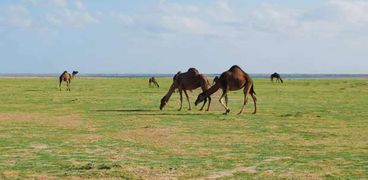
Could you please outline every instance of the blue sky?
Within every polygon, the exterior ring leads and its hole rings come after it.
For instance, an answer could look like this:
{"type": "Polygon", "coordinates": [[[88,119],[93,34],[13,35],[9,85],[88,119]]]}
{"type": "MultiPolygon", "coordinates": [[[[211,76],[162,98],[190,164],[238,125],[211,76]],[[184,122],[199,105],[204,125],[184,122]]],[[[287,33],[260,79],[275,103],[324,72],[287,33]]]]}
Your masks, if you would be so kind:
{"type": "Polygon", "coordinates": [[[0,73],[58,73],[64,70],[78,70],[83,73],[173,73],[195,67],[205,73],[221,73],[235,63],[251,73],[270,73],[276,71],[282,73],[368,73],[368,1],[364,0],[203,0],[104,0],[0,0],[0,73]]]}

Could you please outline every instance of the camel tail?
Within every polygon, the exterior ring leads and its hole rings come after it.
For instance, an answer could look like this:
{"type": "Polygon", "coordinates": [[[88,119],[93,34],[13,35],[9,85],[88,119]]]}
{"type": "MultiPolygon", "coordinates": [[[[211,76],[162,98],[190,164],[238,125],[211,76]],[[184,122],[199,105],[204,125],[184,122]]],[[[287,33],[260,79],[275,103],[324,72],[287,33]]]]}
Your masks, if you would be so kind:
{"type": "Polygon", "coordinates": [[[254,85],[253,83],[250,91],[250,93],[252,93],[256,95],[256,93],[254,89],[254,85]]]}

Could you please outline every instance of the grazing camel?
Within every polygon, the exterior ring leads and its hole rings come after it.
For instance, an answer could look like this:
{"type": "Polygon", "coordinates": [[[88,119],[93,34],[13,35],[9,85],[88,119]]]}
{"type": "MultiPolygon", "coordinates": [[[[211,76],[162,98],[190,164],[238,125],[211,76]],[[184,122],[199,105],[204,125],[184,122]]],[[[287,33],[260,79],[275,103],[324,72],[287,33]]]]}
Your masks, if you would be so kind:
{"type": "Polygon", "coordinates": [[[280,82],[283,83],[283,81],[280,75],[281,74],[279,74],[275,72],[275,73],[272,74],[271,77],[270,76],[272,83],[275,77],[276,81],[276,82],[280,82]]]}
{"type": "Polygon", "coordinates": [[[61,92],[61,85],[62,81],[65,81],[67,84],[67,91],[71,91],[70,90],[71,79],[75,77],[76,75],[77,73],[78,75],[78,71],[73,71],[73,73],[71,74],[66,71],[64,71],[59,77],[59,88],[61,92]]]}
{"type": "Polygon", "coordinates": [[[244,102],[241,111],[237,114],[241,114],[243,111],[248,99],[247,96],[249,94],[251,95],[254,103],[254,110],[253,114],[257,113],[257,107],[256,103],[257,101],[256,94],[254,90],[254,86],[253,81],[249,75],[242,70],[239,66],[235,65],[234,65],[227,71],[226,71],[220,75],[220,77],[216,76],[214,80],[216,82],[215,83],[212,87],[205,91],[200,94],[195,102],[195,106],[201,102],[205,99],[213,94],[221,88],[222,90],[222,95],[219,100],[221,104],[222,104],[226,111],[224,114],[226,114],[230,112],[230,110],[228,106],[228,98],[227,93],[230,91],[234,91],[239,90],[243,88],[244,98],[244,102]],[[225,104],[223,101],[224,97],[225,99],[225,104]]]}
{"type": "MultiPolygon", "coordinates": [[[[187,90],[191,91],[201,87],[202,91],[206,91],[209,87],[207,79],[203,74],[199,74],[198,70],[194,68],[190,68],[187,72],[183,73],[179,72],[174,76],[172,85],[166,95],[161,99],[160,110],[162,110],[169,100],[171,96],[175,91],[177,89],[178,89],[180,97],[180,107],[177,111],[181,111],[183,102],[182,94],[183,90],[189,105],[189,110],[191,110],[192,109],[188,94],[187,95],[187,90]]],[[[211,101],[211,97],[207,96],[203,101],[204,101],[203,105],[200,110],[204,110],[203,109],[208,99],[208,106],[206,110],[207,111],[209,111],[211,101]]]]}
{"type": "Polygon", "coordinates": [[[155,87],[159,88],[159,85],[156,79],[154,78],[156,77],[151,77],[149,80],[149,87],[155,87]]]}

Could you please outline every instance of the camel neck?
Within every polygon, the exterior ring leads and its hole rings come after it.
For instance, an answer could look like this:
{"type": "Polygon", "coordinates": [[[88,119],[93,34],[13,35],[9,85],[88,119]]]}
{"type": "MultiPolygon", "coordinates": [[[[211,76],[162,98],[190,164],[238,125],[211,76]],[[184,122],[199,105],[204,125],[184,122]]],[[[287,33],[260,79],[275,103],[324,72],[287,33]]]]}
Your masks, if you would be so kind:
{"type": "Polygon", "coordinates": [[[175,89],[175,85],[174,84],[176,83],[173,83],[170,88],[166,95],[164,97],[166,101],[168,101],[173,93],[174,93],[175,89]]]}
{"type": "Polygon", "coordinates": [[[204,93],[205,96],[208,97],[216,92],[220,89],[220,85],[221,84],[217,83],[211,87],[206,91],[204,93]]]}

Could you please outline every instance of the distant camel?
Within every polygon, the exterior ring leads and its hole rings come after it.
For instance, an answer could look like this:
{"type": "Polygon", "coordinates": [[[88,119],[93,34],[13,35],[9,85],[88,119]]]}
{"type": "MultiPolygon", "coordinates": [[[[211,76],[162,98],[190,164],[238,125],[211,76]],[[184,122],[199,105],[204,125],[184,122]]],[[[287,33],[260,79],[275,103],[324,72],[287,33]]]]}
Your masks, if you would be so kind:
{"type": "Polygon", "coordinates": [[[215,83],[212,87],[205,91],[200,94],[195,102],[195,106],[196,105],[203,101],[208,97],[213,94],[221,88],[222,90],[222,95],[220,99],[219,100],[221,104],[222,104],[226,111],[224,114],[230,113],[230,109],[228,107],[228,100],[227,93],[230,91],[234,91],[239,90],[243,88],[244,98],[244,102],[241,111],[238,113],[240,114],[242,113],[246,104],[248,99],[247,96],[249,94],[251,95],[254,103],[254,110],[253,114],[257,113],[257,106],[256,104],[257,100],[254,89],[253,81],[250,76],[246,73],[238,66],[234,65],[227,71],[226,71],[220,75],[220,77],[216,76],[214,80],[216,82],[215,83]],[[225,103],[223,102],[223,98],[225,98],[225,103]]]}
{"type": "Polygon", "coordinates": [[[272,83],[275,77],[276,81],[276,82],[280,82],[283,83],[283,81],[280,75],[281,74],[279,74],[275,72],[275,73],[272,74],[271,77],[270,76],[272,83]]]}
{"type": "Polygon", "coordinates": [[[66,71],[64,71],[59,77],[59,88],[61,92],[61,85],[62,81],[65,81],[67,84],[67,90],[70,91],[70,89],[71,79],[75,77],[76,75],[77,73],[78,75],[78,71],[73,71],[73,73],[71,74],[66,71]]]}
{"type": "MultiPolygon", "coordinates": [[[[180,97],[180,107],[177,111],[181,111],[182,107],[182,98],[182,91],[184,91],[184,93],[189,104],[189,110],[191,110],[192,109],[188,94],[187,95],[187,90],[191,91],[200,87],[201,87],[202,91],[206,91],[209,87],[207,79],[204,74],[199,74],[198,70],[194,68],[190,68],[187,72],[183,73],[179,72],[174,76],[172,85],[166,95],[161,99],[160,110],[162,110],[169,100],[171,96],[175,91],[175,89],[178,89],[180,97]]],[[[206,111],[209,111],[211,101],[211,97],[207,96],[203,101],[204,101],[203,105],[200,110],[203,110],[204,107],[207,102],[207,98],[208,100],[208,106],[206,111]]]]}
{"type": "Polygon", "coordinates": [[[155,78],[156,77],[151,77],[149,80],[149,87],[155,87],[159,88],[159,85],[155,78]]]}

